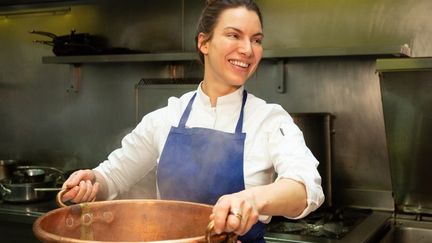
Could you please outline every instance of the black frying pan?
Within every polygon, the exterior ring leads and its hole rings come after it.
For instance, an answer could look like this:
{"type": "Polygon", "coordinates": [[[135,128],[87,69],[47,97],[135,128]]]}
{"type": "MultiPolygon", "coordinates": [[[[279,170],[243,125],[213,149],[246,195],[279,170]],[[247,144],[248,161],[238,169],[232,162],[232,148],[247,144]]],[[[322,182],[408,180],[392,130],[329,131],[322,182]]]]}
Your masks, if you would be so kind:
{"type": "Polygon", "coordinates": [[[56,34],[44,31],[39,31],[33,30],[28,33],[35,34],[45,36],[50,38],[50,40],[36,40],[33,42],[45,44],[53,47],[53,51],[55,55],[61,56],[70,55],[88,55],[101,54],[105,50],[107,46],[107,42],[105,38],[96,35],[92,35],[88,33],[77,33],[73,29],[69,35],[65,35],[57,36],[56,34]]]}

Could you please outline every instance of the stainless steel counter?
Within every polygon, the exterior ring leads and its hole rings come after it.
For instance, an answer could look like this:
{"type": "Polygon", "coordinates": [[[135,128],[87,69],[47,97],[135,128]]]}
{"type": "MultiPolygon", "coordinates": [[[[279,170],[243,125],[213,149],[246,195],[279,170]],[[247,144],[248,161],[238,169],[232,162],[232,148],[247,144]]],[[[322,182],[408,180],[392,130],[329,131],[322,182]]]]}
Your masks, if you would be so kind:
{"type": "Polygon", "coordinates": [[[53,200],[33,203],[7,203],[0,200],[0,241],[3,243],[13,243],[17,242],[36,243],[41,242],[34,236],[32,228],[34,221],[43,214],[58,207],[57,206],[54,199],[53,200]]]}
{"type": "Polygon", "coordinates": [[[31,203],[9,203],[0,201],[0,221],[24,223],[32,224],[37,218],[45,213],[59,207],[56,204],[54,198],[53,200],[31,203]]]}

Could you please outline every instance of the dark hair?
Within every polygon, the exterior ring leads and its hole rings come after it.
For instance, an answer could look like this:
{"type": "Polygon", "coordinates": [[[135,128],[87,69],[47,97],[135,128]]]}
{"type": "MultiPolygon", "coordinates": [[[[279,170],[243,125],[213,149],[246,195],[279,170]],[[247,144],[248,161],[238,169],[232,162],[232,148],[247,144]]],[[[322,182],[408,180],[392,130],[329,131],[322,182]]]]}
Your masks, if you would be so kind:
{"type": "Polygon", "coordinates": [[[244,7],[249,10],[256,12],[262,25],[263,24],[262,17],[260,10],[257,4],[252,0],[206,0],[206,5],[201,14],[198,24],[195,37],[195,45],[200,59],[203,64],[204,62],[204,57],[199,48],[198,47],[198,35],[201,33],[208,34],[205,42],[211,39],[213,35],[213,32],[220,15],[224,10],[234,8],[240,7],[244,7]]]}

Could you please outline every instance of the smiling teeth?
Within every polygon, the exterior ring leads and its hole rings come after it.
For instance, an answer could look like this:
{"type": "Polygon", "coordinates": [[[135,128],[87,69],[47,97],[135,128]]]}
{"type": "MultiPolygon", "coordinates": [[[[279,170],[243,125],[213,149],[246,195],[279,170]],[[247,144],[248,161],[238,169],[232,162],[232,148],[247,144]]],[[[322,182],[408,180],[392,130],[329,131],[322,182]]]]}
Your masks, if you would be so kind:
{"type": "Polygon", "coordinates": [[[245,68],[249,67],[249,64],[242,62],[234,60],[230,60],[230,63],[235,64],[233,65],[239,66],[245,68]]]}

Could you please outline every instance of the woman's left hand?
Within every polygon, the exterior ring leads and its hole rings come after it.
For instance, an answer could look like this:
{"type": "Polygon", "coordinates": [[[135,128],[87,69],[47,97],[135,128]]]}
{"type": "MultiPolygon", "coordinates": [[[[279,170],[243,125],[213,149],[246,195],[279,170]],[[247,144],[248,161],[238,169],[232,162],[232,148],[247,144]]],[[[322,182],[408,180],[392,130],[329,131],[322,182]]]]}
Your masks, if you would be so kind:
{"type": "Polygon", "coordinates": [[[255,204],[251,199],[245,196],[244,191],[237,193],[221,196],[213,208],[213,213],[210,217],[211,220],[214,220],[214,227],[215,233],[219,234],[223,232],[233,232],[239,235],[245,235],[258,220],[259,213],[255,204]]]}

